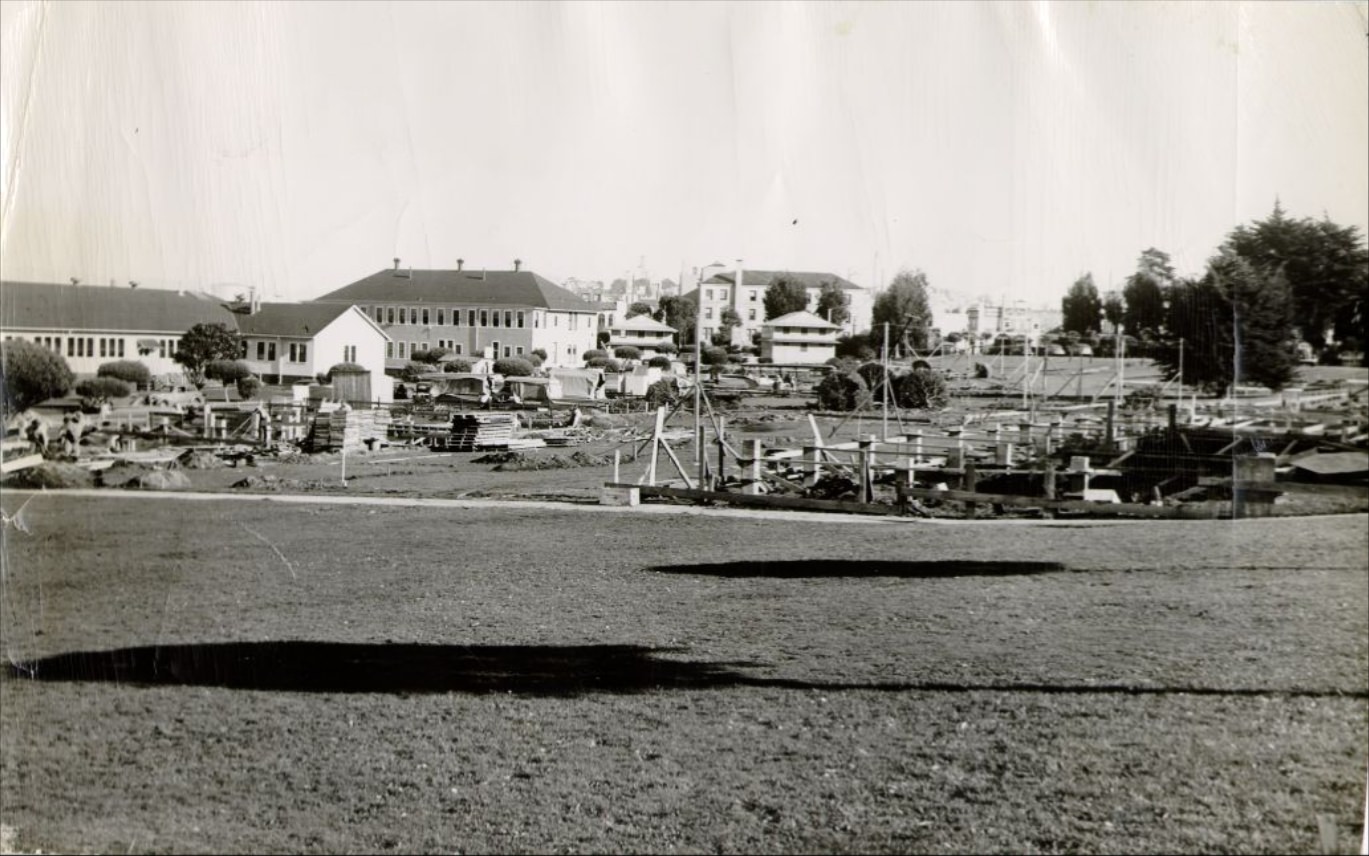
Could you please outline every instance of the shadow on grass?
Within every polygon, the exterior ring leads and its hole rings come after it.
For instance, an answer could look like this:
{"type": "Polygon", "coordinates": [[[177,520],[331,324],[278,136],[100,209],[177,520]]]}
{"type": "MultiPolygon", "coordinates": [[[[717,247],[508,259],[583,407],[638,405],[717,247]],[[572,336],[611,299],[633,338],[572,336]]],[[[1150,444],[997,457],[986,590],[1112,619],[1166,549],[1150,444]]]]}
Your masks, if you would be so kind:
{"type": "Polygon", "coordinates": [[[817,560],[797,560],[793,561],[743,561],[707,564],[654,566],[644,569],[652,572],[736,578],[767,578],[788,579],[811,578],[863,578],[886,577],[911,578],[949,578],[973,576],[1014,576],[1062,572],[1068,570],[1065,565],[1056,562],[951,560],[947,561],[817,560]]]}
{"type": "Polygon", "coordinates": [[[7,666],[7,677],[48,682],[102,682],[141,685],[215,686],[236,689],[299,692],[366,693],[511,693],[542,696],[577,696],[590,694],[754,687],[828,692],[855,691],[898,692],[1015,692],[1077,694],[1369,697],[1364,691],[1233,689],[1082,684],[902,682],[850,683],[756,677],[737,670],[759,664],[744,662],[695,662],[659,658],[681,650],[619,645],[583,646],[463,646],[284,641],[135,647],[106,651],[74,652],[7,666]]]}

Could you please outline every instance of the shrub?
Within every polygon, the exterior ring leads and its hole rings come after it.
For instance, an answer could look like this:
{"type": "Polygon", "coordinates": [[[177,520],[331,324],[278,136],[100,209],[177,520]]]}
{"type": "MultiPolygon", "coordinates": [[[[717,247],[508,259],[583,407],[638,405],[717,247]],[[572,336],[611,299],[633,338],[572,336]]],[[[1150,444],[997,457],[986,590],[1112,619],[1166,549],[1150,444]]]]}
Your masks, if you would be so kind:
{"type": "Polygon", "coordinates": [[[606,351],[599,349],[590,349],[583,352],[582,357],[587,363],[593,359],[607,357],[608,355],[606,351]]]}
{"type": "Polygon", "coordinates": [[[261,380],[253,376],[249,376],[238,380],[236,385],[239,396],[243,399],[251,399],[256,397],[260,391],[262,386],[261,380]]]}
{"type": "MultiPolygon", "coordinates": [[[[866,362],[859,367],[856,371],[865,382],[868,388],[873,392],[879,389],[885,371],[884,367],[881,363],[873,362],[866,362]]],[[[890,377],[890,383],[892,384],[893,369],[889,371],[890,377]]]]}
{"type": "Polygon", "coordinates": [[[151,373],[149,368],[141,362],[132,360],[123,360],[104,363],[97,368],[97,377],[111,377],[127,382],[135,388],[147,388],[151,386],[151,373]]]}
{"type": "Polygon", "coordinates": [[[727,355],[727,362],[733,364],[743,364],[746,362],[747,354],[739,352],[737,353],[732,353],[727,355]]]}
{"type": "Polygon", "coordinates": [[[458,357],[450,361],[446,365],[446,371],[456,373],[470,373],[473,367],[472,362],[466,359],[458,357]]]}
{"type": "Polygon", "coordinates": [[[728,361],[728,354],[725,348],[713,346],[704,348],[701,356],[701,360],[704,365],[715,366],[725,365],[728,361]]]}
{"type": "Polygon", "coordinates": [[[647,366],[666,370],[670,369],[672,362],[668,356],[658,355],[648,359],[647,366]]]}
{"type": "Polygon", "coordinates": [[[861,361],[852,357],[847,357],[837,356],[826,361],[826,364],[832,366],[836,373],[848,373],[855,372],[862,365],[861,361]]]}
{"type": "Polygon", "coordinates": [[[507,377],[526,377],[533,375],[534,367],[528,360],[521,357],[504,357],[495,361],[493,365],[493,372],[507,377]]]}
{"type": "Polygon", "coordinates": [[[355,363],[345,362],[341,362],[330,367],[328,371],[328,376],[330,380],[336,373],[365,373],[368,371],[365,367],[355,363]]]}
{"type": "Polygon", "coordinates": [[[437,348],[429,348],[425,350],[420,350],[412,354],[411,361],[432,365],[436,365],[445,356],[450,353],[450,349],[439,347],[437,348]]]}
{"type": "Polygon", "coordinates": [[[590,359],[587,363],[587,368],[601,368],[607,372],[621,372],[621,364],[615,359],[605,356],[601,356],[590,359]]]}
{"type": "Polygon", "coordinates": [[[940,374],[928,369],[916,369],[892,379],[892,386],[898,406],[922,409],[937,409],[944,408],[948,401],[948,396],[946,382],[940,374]]]}
{"type": "Polygon", "coordinates": [[[206,364],[203,370],[203,374],[206,379],[217,380],[225,385],[236,382],[251,375],[251,369],[245,362],[238,360],[215,360],[206,364]]]}
{"type": "Polygon", "coordinates": [[[660,354],[671,355],[678,353],[678,347],[672,342],[664,341],[654,345],[654,349],[660,354]]]}
{"type": "Polygon", "coordinates": [[[620,346],[614,349],[614,356],[619,359],[626,360],[638,360],[641,356],[641,350],[634,346],[620,346]]]}
{"type": "Polygon", "coordinates": [[[679,384],[674,377],[660,379],[647,388],[645,395],[645,399],[648,405],[654,408],[673,404],[679,394],[679,384]]]}
{"type": "Polygon", "coordinates": [[[87,402],[97,404],[115,398],[127,397],[131,391],[131,387],[129,383],[114,377],[97,377],[79,381],[75,387],[75,392],[87,402]]]}
{"type": "Polygon", "coordinates": [[[531,353],[528,357],[528,361],[532,365],[534,369],[539,369],[545,362],[545,358],[535,353],[531,353]]]}
{"type": "Polygon", "coordinates": [[[0,381],[3,385],[5,410],[23,410],[50,398],[64,396],[74,384],[74,376],[64,358],[52,351],[37,344],[15,340],[0,345],[0,381]]]}
{"type": "Polygon", "coordinates": [[[400,378],[411,383],[417,381],[420,377],[433,371],[435,367],[426,363],[409,361],[400,371],[400,378]]]}
{"type": "Polygon", "coordinates": [[[530,356],[538,358],[541,363],[545,363],[549,356],[547,351],[542,348],[535,348],[530,352],[530,356]]]}
{"type": "Polygon", "coordinates": [[[848,411],[868,407],[871,401],[870,391],[864,379],[858,373],[833,371],[829,373],[814,389],[821,409],[835,411],[848,411]]]}

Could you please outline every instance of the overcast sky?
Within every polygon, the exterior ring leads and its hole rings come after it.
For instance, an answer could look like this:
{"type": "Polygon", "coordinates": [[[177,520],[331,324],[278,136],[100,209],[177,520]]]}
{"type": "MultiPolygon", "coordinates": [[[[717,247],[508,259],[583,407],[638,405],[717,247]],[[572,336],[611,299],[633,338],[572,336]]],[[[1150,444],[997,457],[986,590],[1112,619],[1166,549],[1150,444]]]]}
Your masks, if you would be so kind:
{"type": "Polygon", "coordinates": [[[1091,270],[1101,289],[1120,284],[1147,246],[1169,251],[1181,273],[1196,273],[1231,227],[1268,214],[1277,195],[1288,212],[1369,228],[1369,60],[1365,2],[643,3],[2,2],[0,137],[3,202],[0,271],[5,278],[169,286],[257,285],[269,299],[310,299],[403,259],[404,266],[509,268],[513,259],[559,283],[568,277],[611,280],[639,267],[672,280],[714,260],[760,268],[832,271],[877,289],[902,267],[922,268],[940,289],[1056,303],[1079,273],[1091,270]]]}

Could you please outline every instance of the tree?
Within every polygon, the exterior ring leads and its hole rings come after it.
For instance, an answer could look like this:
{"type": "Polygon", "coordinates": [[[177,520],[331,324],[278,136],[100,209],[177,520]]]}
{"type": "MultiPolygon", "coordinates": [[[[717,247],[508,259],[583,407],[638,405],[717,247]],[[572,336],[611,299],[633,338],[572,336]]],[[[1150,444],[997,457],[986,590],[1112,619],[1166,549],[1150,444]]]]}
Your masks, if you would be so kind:
{"type": "Polygon", "coordinates": [[[262,388],[262,383],[260,379],[254,376],[250,376],[237,380],[236,387],[239,395],[241,399],[248,400],[255,398],[262,388]]]}
{"type": "Polygon", "coordinates": [[[663,355],[657,355],[650,358],[647,362],[647,366],[666,370],[670,370],[672,363],[670,357],[663,355]]]}
{"type": "Polygon", "coordinates": [[[1165,297],[1174,282],[1174,272],[1167,254],[1153,247],[1143,251],[1138,261],[1137,271],[1128,278],[1123,290],[1125,309],[1122,319],[1126,330],[1133,331],[1139,334],[1145,331],[1157,333],[1163,328],[1165,312],[1164,305],[1165,297]]]}
{"type": "Polygon", "coordinates": [[[822,282],[815,314],[834,324],[843,326],[850,318],[849,299],[845,292],[834,282],[822,282]]]}
{"type": "Polygon", "coordinates": [[[215,360],[234,360],[241,356],[240,336],[223,323],[200,323],[191,327],[181,338],[173,359],[185,368],[188,379],[197,386],[202,386],[205,378],[204,367],[215,360]]]}
{"type": "Polygon", "coordinates": [[[631,304],[626,311],[626,318],[630,318],[641,315],[653,316],[654,308],[648,303],[639,301],[631,304]]]}
{"type": "Polygon", "coordinates": [[[53,351],[31,342],[13,340],[0,344],[0,379],[3,383],[5,415],[26,409],[50,398],[62,396],[72,389],[74,376],[64,358],[53,351]]]}
{"type": "Polygon", "coordinates": [[[1085,335],[1100,329],[1100,315],[1102,304],[1091,273],[1084,273],[1070,288],[1067,294],[1062,300],[1063,329],[1085,335]]]}
{"type": "Polygon", "coordinates": [[[805,310],[808,305],[808,295],[806,286],[800,281],[786,274],[778,274],[769,284],[763,296],[763,300],[767,321],[793,312],[805,310]]]}
{"type": "Polygon", "coordinates": [[[88,378],[77,382],[74,389],[75,393],[91,405],[93,409],[98,409],[99,405],[111,399],[127,397],[131,391],[131,384],[116,377],[104,377],[88,378]]]}
{"type": "Polygon", "coordinates": [[[1183,381],[1220,395],[1238,383],[1251,382],[1278,390],[1292,380],[1296,371],[1296,355],[1288,343],[1292,330],[1292,292],[1280,273],[1271,274],[1226,250],[1209,261],[1207,272],[1199,281],[1181,281],[1173,287],[1167,325],[1173,340],[1160,350],[1157,361],[1173,375],[1179,373],[1179,339],[1183,340],[1183,381]]]}
{"type": "Polygon", "coordinates": [[[870,408],[873,399],[866,381],[856,372],[844,372],[834,368],[814,387],[820,409],[832,411],[849,411],[870,408]]]}
{"type": "Polygon", "coordinates": [[[600,368],[607,372],[621,372],[621,365],[617,360],[607,356],[597,356],[586,361],[586,368],[600,368]]]}
{"type": "Polygon", "coordinates": [[[641,356],[641,351],[638,347],[627,345],[629,346],[619,346],[614,349],[614,357],[621,360],[638,360],[641,356]]]}
{"type": "Polygon", "coordinates": [[[728,354],[725,348],[714,346],[704,348],[701,354],[701,361],[703,365],[712,366],[719,366],[726,365],[728,361],[728,354]]]}
{"type": "Polygon", "coordinates": [[[540,358],[543,363],[548,359],[548,352],[543,348],[535,348],[530,351],[530,355],[540,358]]]}
{"type": "Polygon", "coordinates": [[[653,347],[659,354],[670,355],[678,353],[678,349],[673,342],[666,341],[656,343],[653,347]]]}
{"type": "Polygon", "coordinates": [[[897,345],[905,354],[927,348],[928,331],[932,324],[933,318],[927,295],[928,279],[922,270],[909,271],[905,269],[898,273],[887,288],[876,296],[873,304],[872,323],[875,331],[879,333],[881,350],[883,346],[883,325],[888,323],[889,341],[892,346],[897,345]]]}
{"type": "Polygon", "coordinates": [[[895,377],[892,382],[894,397],[899,407],[926,409],[939,409],[945,407],[948,401],[947,385],[944,378],[939,374],[930,370],[919,368],[895,377]]]}
{"type": "Polygon", "coordinates": [[[667,296],[660,299],[657,310],[653,317],[657,320],[675,329],[678,342],[682,349],[693,344],[697,312],[697,302],[688,296],[667,296]]]}
{"type": "Polygon", "coordinates": [[[607,357],[608,356],[607,352],[601,349],[588,349],[581,354],[582,358],[587,362],[594,359],[607,357]]]}
{"type": "Polygon", "coordinates": [[[412,354],[411,361],[432,365],[438,364],[442,359],[450,353],[449,349],[442,347],[430,348],[420,350],[412,354]]]}
{"type": "Polygon", "coordinates": [[[135,360],[121,360],[101,364],[97,370],[97,377],[112,377],[126,382],[136,388],[148,388],[151,384],[151,376],[150,369],[144,364],[135,360]]]}
{"type": "Polygon", "coordinates": [[[1123,322],[1125,315],[1125,305],[1122,297],[1115,293],[1110,293],[1103,302],[1102,313],[1105,320],[1115,329],[1123,322]]]}
{"type": "Polygon", "coordinates": [[[1222,248],[1241,257],[1268,275],[1280,270],[1288,284],[1293,300],[1292,319],[1304,339],[1318,349],[1325,344],[1328,329],[1337,339],[1352,335],[1363,338],[1369,301],[1369,252],[1356,226],[1343,227],[1325,218],[1321,220],[1288,218],[1276,199],[1274,210],[1267,219],[1236,227],[1228,236],[1222,248]]]}
{"type": "Polygon", "coordinates": [[[835,352],[836,357],[851,357],[863,362],[875,359],[878,353],[873,344],[872,338],[873,330],[868,332],[839,336],[836,341],[835,352]]]}
{"type": "Polygon", "coordinates": [[[719,312],[719,328],[713,333],[712,343],[717,346],[726,347],[732,343],[732,329],[741,326],[742,322],[739,314],[731,306],[724,306],[719,312]]]}

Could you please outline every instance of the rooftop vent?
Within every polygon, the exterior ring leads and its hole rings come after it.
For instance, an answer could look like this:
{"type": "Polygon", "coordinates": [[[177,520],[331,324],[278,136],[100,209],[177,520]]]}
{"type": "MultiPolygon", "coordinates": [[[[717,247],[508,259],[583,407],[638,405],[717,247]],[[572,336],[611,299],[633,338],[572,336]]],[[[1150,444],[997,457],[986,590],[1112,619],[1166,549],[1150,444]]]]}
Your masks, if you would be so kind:
{"type": "Polygon", "coordinates": [[[457,270],[459,271],[463,270],[464,263],[464,259],[458,257],[457,262],[457,270]]]}
{"type": "Polygon", "coordinates": [[[517,258],[514,261],[514,270],[519,271],[521,267],[522,260],[517,258]]]}
{"type": "Polygon", "coordinates": [[[79,285],[81,281],[79,277],[71,276],[70,281],[72,285],[79,285]]]}

